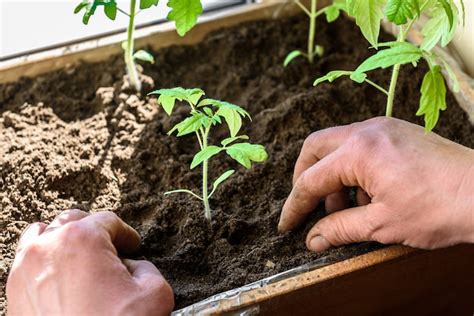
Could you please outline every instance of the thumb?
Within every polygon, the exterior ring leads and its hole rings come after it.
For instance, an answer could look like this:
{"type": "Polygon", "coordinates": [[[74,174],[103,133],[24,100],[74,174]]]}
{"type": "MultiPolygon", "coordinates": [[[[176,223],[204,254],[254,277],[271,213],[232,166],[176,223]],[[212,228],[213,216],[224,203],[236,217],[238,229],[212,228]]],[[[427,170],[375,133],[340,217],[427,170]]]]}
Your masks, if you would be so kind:
{"type": "Polygon", "coordinates": [[[358,242],[371,240],[374,231],[375,225],[373,225],[374,217],[370,215],[373,211],[375,204],[368,204],[368,205],[356,207],[333,213],[318,221],[309,232],[306,239],[306,244],[309,250],[319,252],[326,250],[332,246],[336,246],[358,242]]]}
{"type": "Polygon", "coordinates": [[[155,266],[155,265],[148,261],[144,260],[139,260],[123,259],[122,262],[127,268],[133,278],[140,283],[140,282],[152,277],[152,278],[157,277],[163,278],[163,277],[159,270],[155,266]]]}

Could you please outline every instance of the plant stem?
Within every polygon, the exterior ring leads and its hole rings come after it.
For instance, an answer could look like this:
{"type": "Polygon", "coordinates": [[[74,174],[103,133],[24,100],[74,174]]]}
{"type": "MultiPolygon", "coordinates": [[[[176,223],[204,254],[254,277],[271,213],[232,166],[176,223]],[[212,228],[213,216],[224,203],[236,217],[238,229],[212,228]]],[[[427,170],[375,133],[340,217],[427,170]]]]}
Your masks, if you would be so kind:
{"type": "Polygon", "coordinates": [[[134,21],[136,13],[136,0],[131,0],[130,4],[129,23],[127,30],[127,40],[125,48],[125,56],[124,56],[131,87],[132,86],[138,93],[141,89],[141,83],[139,79],[137,70],[136,65],[134,61],[133,55],[134,51],[134,39],[133,35],[134,31],[134,21]]]}
{"type": "MultiPolygon", "coordinates": [[[[393,106],[397,84],[399,74],[400,70],[401,64],[395,64],[393,68],[388,95],[386,107],[386,114],[384,114],[388,117],[391,117],[392,115],[393,106]]],[[[402,27],[400,27],[399,33],[397,39],[398,42],[404,42],[405,40],[405,35],[404,31],[402,27]]]]}
{"type": "MultiPolygon", "coordinates": [[[[205,217],[208,221],[211,221],[211,211],[209,203],[208,188],[208,159],[207,159],[203,161],[202,187],[202,197],[204,205],[205,217]]],[[[203,148],[207,148],[208,134],[209,134],[210,126],[208,126],[205,131],[202,138],[203,148]]]]}
{"type": "Polygon", "coordinates": [[[310,23],[309,27],[308,46],[308,56],[307,56],[310,63],[313,63],[314,57],[314,40],[316,28],[316,24],[317,12],[316,14],[317,6],[317,0],[311,0],[311,8],[310,23]]]}

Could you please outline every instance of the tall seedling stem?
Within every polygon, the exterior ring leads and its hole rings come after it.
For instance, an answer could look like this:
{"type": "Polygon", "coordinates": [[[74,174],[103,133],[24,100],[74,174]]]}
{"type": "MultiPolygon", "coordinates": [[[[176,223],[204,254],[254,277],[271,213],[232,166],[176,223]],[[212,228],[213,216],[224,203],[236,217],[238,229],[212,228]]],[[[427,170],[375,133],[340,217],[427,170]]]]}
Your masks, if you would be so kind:
{"type": "Polygon", "coordinates": [[[313,63],[315,54],[314,51],[315,47],[314,45],[314,41],[316,29],[316,20],[317,16],[316,14],[317,4],[317,0],[311,0],[311,9],[309,29],[308,44],[308,59],[310,63],[313,63]]]}
{"type": "Polygon", "coordinates": [[[135,24],[134,24],[136,13],[136,0],[131,0],[130,4],[129,23],[127,29],[127,41],[124,46],[124,57],[131,86],[133,86],[136,91],[141,91],[141,82],[139,79],[138,73],[135,62],[134,54],[134,34],[135,24]]]}
{"type": "MultiPolygon", "coordinates": [[[[388,92],[386,107],[386,114],[384,114],[388,117],[392,116],[393,105],[395,97],[397,84],[398,79],[401,65],[402,64],[398,63],[393,66],[393,69],[390,84],[388,92]]],[[[402,27],[400,25],[399,29],[399,33],[397,39],[398,42],[404,42],[405,40],[405,35],[402,27]]]]}

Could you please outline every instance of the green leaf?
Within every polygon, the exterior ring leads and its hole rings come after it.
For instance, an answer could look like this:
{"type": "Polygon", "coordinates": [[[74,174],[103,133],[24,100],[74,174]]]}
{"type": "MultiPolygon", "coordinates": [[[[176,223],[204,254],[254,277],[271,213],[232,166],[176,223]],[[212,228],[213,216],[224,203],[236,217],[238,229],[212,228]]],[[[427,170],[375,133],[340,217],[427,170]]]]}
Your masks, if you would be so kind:
{"type": "Polygon", "coordinates": [[[175,104],[176,98],[163,94],[161,95],[160,95],[158,99],[158,103],[162,105],[163,108],[168,115],[171,115],[173,109],[175,104]]]}
{"type": "Polygon", "coordinates": [[[168,191],[164,193],[165,197],[167,195],[178,193],[186,193],[191,195],[200,200],[204,200],[202,198],[193,192],[189,190],[185,189],[178,189],[176,190],[168,191]]]}
{"type": "Polygon", "coordinates": [[[235,160],[247,168],[251,168],[251,162],[260,162],[265,161],[268,157],[265,149],[262,145],[246,143],[239,143],[232,145],[226,149],[226,153],[235,160]]]}
{"type": "Polygon", "coordinates": [[[316,79],[313,84],[315,86],[316,86],[325,81],[333,82],[334,81],[339,78],[343,76],[350,76],[352,73],[352,71],[335,70],[328,73],[324,76],[316,79]]]}
{"type": "Polygon", "coordinates": [[[223,150],[225,150],[223,148],[216,146],[209,146],[203,149],[195,155],[191,164],[191,169],[193,169],[204,161],[209,159],[217,154],[223,150]]]}
{"type": "Polygon", "coordinates": [[[445,12],[448,19],[449,25],[449,29],[451,30],[454,26],[454,15],[453,10],[451,6],[450,0],[449,2],[446,0],[439,0],[445,12]]]}
{"type": "Polygon", "coordinates": [[[84,0],[80,3],[79,3],[74,10],[74,14],[77,14],[78,13],[84,8],[88,5],[89,1],[88,0],[84,0]]]}
{"type": "Polygon", "coordinates": [[[215,180],[213,184],[213,188],[210,194],[209,193],[209,197],[211,197],[221,183],[228,179],[228,178],[234,174],[235,170],[229,170],[225,172],[215,180]]]}
{"type": "Polygon", "coordinates": [[[390,48],[383,50],[379,51],[374,55],[365,60],[355,71],[357,73],[362,73],[379,68],[387,68],[392,66],[396,64],[400,64],[415,63],[422,57],[422,51],[417,47],[412,44],[405,42],[400,45],[394,46],[390,48]]]}
{"type": "Polygon", "coordinates": [[[295,51],[290,52],[286,57],[283,64],[285,68],[286,67],[292,62],[290,61],[292,61],[299,56],[303,56],[304,55],[301,51],[297,50],[293,50],[295,51]]]}
{"type": "Polygon", "coordinates": [[[456,93],[460,92],[460,84],[456,75],[453,69],[450,65],[451,64],[447,63],[444,59],[442,60],[444,68],[447,72],[451,83],[452,90],[456,93]]]}
{"type": "Polygon", "coordinates": [[[315,47],[314,54],[315,56],[319,56],[320,57],[324,55],[324,47],[319,45],[316,45],[315,47]]]}
{"type": "Polygon", "coordinates": [[[365,73],[362,73],[352,72],[351,76],[350,74],[350,79],[358,83],[362,83],[366,80],[367,76],[365,73]]]}
{"type": "Polygon", "coordinates": [[[340,15],[340,9],[335,5],[331,5],[326,8],[324,12],[325,12],[327,22],[330,23],[334,22],[340,15]]]}
{"type": "Polygon", "coordinates": [[[214,115],[214,114],[210,108],[206,107],[203,108],[203,109],[206,114],[210,117],[213,117],[214,115]]]}
{"type": "Polygon", "coordinates": [[[175,87],[177,88],[165,89],[161,89],[150,92],[149,95],[154,95],[158,94],[161,95],[157,101],[165,107],[165,111],[170,115],[176,100],[182,101],[186,101],[194,106],[203,95],[205,94],[204,91],[198,88],[190,89],[185,89],[181,87],[175,87]],[[168,102],[164,106],[162,101],[168,102]],[[164,95],[167,97],[160,98],[164,95]]]}
{"type": "Polygon", "coordinates": [[[356,22],[365,38],[368,40],[371,45],[377,48],[378,39],[380,31],[380,24],[383,17],[382,7],[386,0],[347,0],[347,9],[350,16],[354,17],[356,22]]]}
{"type": "Polygon", "coordinates": [[[421,94],[420,105],[416,115],[419,116],[424,115],[425,129],[428,132],[434,128],[439,118],[440,111],[445,110],[446,108],[446,88],[444,79],[441,73],[441,67],[436,66],[426,73],[423,80],[421,88],[421,94]]]}
{"type": "Polygon", "coordinates": [[[85,12],[82,20],[83,24],[87,25],[89,21],[91,16],[94,15],[95,11],[97,7],[97,3],[95,1],[92,3],[88,3],[86,7],[86,12],[85,12]]]}
{"type": "Polygon", "coordinates": [[[204,114],[200,113],[193,113],[193,115],[192,116],[187,118],[181,122],[175,125],[168,133],[168,135],[172,134],[173,132],[177,130],[178,132],[177,137],[183,136],[197,131],[204,126],[205,120],[202,119],[205,118],[204,114]]]}
{"type": "Polygon", "coordinates": [[[203,9],[200,0],[169,0],[168,7],[172,9],[168,15],[168,20],[175,21],[177,31],[180,36],[184,36],[197,22],[198,16],[202,13],[203,9]]]}
{"type": "Polygon", "coordinates": [[[402,25],[407,23],[408,19],[412,19],[416,16],[419,9],[418,0],[389,0],[385,8],[385,15],[387,16],[388,20],[398,25],[402,25]]]}
{"type": "Polygon", "coordinates": [[[249,113],[242,108],[234,104],[228,102],[212,99],[203,99],[198,105],[198,107],[202,107],[207,105],[211,105],[218,108],[216,115],[223,117],[228,125],[229,131],[232,137],[236,136],[240,129],[242,125],[242,117],[248,116],[246,117],[250,118],[249,113]]]}
{"type": "Polygon", "coordinates": [[[145,61],[150,63],[154,63],[154,59],[153,55],[152,55],[144,50],[139,50],[133,54],[133,58],[145,61]]]}
{"type": "Polygon", "coordinates": [[[457,8],[454,6],[452,6],[452,10],[456,13],[453,17],[455,21],[452,26],[450,21],[443,8],[439,6],[437,6],[431,10],[429,14],[431,18],[427,21],[422,30],[422,34],[424,38],[421,48],[426,51],[429,51],[434,48],[434,46],[440,42],[442,46],[446,46],[450,42],[454,36],[456,28],[457,21],[457,8]]]}
{"type": "Polygon", "coordinates": [[[139,8],[143,10],[144,9],[146,9],[154,5],[157,6],[159,2],[159,0],[140,0],[139,8]]]}
{"type": "Polygon", "coordinates": [[[243,140],[247,140],[250,138],[246,135],[239,135],[241,136],[231,137],[227,138],[221,141],[221,144],[224,146],[226,146],[235,141],[238,140],[242,139],[243,140]]]}
{"type": "Polygon", "coordinates": [[[117,13],[117,3],[114,1],[116,0],[111,0],[109,1],[104,3],[104,12],[107,17],[111,20],[115,20],[117,13]]]}

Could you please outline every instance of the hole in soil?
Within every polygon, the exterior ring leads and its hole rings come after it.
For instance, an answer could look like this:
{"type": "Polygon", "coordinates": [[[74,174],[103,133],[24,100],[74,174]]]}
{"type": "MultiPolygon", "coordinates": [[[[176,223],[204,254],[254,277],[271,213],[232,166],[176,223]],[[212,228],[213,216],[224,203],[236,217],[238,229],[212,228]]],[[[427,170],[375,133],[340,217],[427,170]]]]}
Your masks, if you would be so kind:
{"type": "Polygon", "coordinates": [[[101,190],[107,185],[107,179],[97,171],[88,168],[83,170],[67,173],[66,175],[52,181],[48,188],[59,193],[59,197],[63,199],[73,199],[78,202],[89,202],[99,195],[101,190]]]}

